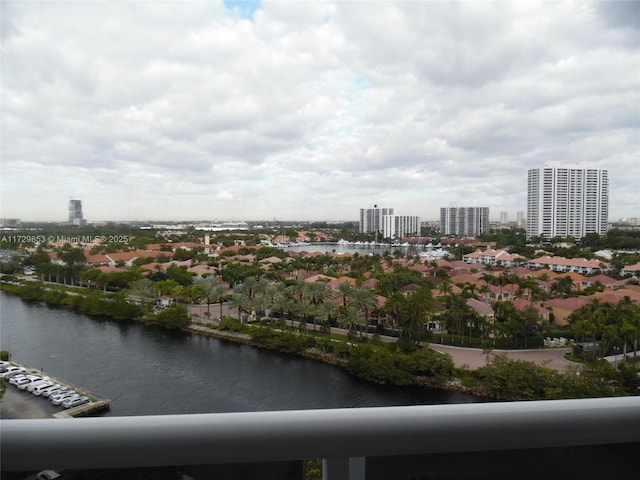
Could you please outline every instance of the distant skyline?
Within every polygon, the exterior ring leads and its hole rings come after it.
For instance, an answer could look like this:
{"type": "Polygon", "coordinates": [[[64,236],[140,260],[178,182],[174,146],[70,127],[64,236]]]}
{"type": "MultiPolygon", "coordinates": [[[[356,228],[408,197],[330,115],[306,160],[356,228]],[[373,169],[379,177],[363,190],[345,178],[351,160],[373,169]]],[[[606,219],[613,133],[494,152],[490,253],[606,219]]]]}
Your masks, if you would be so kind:
{"type": "Polygon", "coordinates": [[[609,220],[640,216],[640,26],[640,2],[459,2],[311,1],[69,2],[1,1],[0,217],[35,221],[66,221],[69,198],[81,199],[86,221],[202,220],[358,220],[359,209],[380,205],[393,207],[396,213],[436,221],[441,207],[487,205],[493,220],[506,210],[511,220],[527,206],[527,170],[547,165],[603,168],[609,171],[609,220]]]}

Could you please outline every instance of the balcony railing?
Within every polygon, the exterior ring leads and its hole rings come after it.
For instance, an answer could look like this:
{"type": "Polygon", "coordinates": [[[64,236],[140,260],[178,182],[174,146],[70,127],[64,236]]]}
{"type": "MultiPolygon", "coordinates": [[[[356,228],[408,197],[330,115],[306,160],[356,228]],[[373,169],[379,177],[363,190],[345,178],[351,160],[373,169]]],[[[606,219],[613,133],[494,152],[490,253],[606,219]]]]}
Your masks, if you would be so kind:
{"type": "Polygon", "coordinates": [[[0,422],[2,471],[31,471],[50,468],[64,470],[201,465],[282,461],[316,458],[323,458],[323,479],[349,479],[349,459],[463,452],[488,452],[640,443],[640,397],[592,399],[341,409],[264,412],[66,419],[4,420],[0,422]]]}

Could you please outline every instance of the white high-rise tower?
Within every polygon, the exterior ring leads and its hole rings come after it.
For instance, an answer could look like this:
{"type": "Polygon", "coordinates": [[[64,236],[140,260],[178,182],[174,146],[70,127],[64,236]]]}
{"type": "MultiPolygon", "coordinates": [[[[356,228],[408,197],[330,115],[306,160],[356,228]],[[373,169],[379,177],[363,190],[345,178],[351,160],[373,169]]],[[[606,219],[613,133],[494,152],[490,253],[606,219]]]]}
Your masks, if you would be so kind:
{"type": "Polygon", "coordinates": [[[527,237],[539,236],[549,239],[555,237],[572,237],[578,240],[590,233],[606,234],[608,219],[608,179],[607,170],[602,169],[546,167],[528,170],[527,211],[527,237]]]}

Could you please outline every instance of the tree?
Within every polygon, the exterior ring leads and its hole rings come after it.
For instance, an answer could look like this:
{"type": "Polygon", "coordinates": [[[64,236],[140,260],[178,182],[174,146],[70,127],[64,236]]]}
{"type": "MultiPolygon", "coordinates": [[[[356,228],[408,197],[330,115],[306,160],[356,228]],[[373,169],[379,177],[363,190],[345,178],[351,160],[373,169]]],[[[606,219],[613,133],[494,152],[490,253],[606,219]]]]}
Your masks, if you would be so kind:
{"type": "Polygon", "coordinates": [[[318,314],[322,320],[323,328],[324,326],[323,332],[325,329],[327,334],[331,332],[331,320],[336,314],[337,309],[335,305],[331,302],[324,302],[319,306],[319,310],[318,314]]]}
{"type": "Polygon", "coordinates": [[[364,325],[365,333],[368,326],[369,321],[369,312],[377,307],[377,303],[373,291],[365,286],[352,291],[349,304],[359,311],[363,312],[365,320],[364,325]]]}
{"type": "Polygon", "coordinates": [[[342,296],[343,304],[343,308],[347,308],[347,299],[351,297],[353,289],[349,283],[347,282],[343,282],[339,284],[338,283],[337,289],[338,293],[342,296]]]}
{"type": "Polygon", "coordinates": [[[339,325],[343,328],[347,329],[348,333],[348,337],[351,342],[355,337],[355,333],[361,324],[361,320],[360,313],[356,308],[351,305],[347,305],[346,307],[342,308],[338,315],[338,319],[339,325]]]}
{"type": "Polygon", "coordinates": [[[167,268],[165,273],[167,279],[172,280],[179,284],[183,286],[191,286],[193,282],[193,275],[183,266],[172,265],[167,268]]]}
{"type": "MultiPolygon", "coordinates": [[[[316,310],[320,310],[318,308],[324,304],[328,294],[327,285],[323,282],[312,282],[307,284],[304,294],[305,298],[314,306],[316,310]]],[[[316,319],[315,315],[313,316],[314,322],[314,331],[316,328],[316,319]]]]}
{"type": "Polygon", "coordinates": [[[402,309],[402,320],[400,324],[402,333],[400,340],[401,347],[405,350],[415,350],[419,344],[427,339],[427,334],[426,325],[430,319],[435,309],[435,305],[429,288],[423,287],[409,296],[402,309]]]}
{"type": "Polygon", "coordinates": [[[284,293],[280,292],[274,295],[271,308],[274,314],[280,313],[280,323],[284,325],[284,314],[289,308],[289,302],[287,298],[284,293]]]}
{"type": "Polygon", "coordinates": [[[179,329],[184,328],[191,323],[187,308],[183,305],[172,305],[158,314],[157,319],[158,324],[169,329],[179,329]]]}
{"type": "Polygon", "coordinates": [[[557,296],[561,296],[565,298],[572,295],[574,289],[574,285],[571,277],[567,276],[563,276],[556,279],[552,284],[550,288],[551,292],[557,296]]]}
{"type": "Polygon", "coordinates": [[[231,299],[231,307],[237,309],[238,313],[238,317],[242,322],[243,318],[243,313],[247,311],[250,307],[250,301],[248,297],[245,293],[234,293],[231,299]]]}

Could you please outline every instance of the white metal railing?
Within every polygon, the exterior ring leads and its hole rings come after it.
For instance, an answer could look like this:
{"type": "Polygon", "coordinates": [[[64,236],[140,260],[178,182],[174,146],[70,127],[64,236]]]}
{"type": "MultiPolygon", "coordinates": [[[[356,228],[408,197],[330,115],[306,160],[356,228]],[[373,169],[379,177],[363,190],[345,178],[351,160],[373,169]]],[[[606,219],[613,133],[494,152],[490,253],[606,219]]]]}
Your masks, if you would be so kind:
{"type": "Polygon", "coordinates": [[[348,479],[349,458],[579,446],[640,442],[640,397],[620,397],[615,398],[393,407],[206,414],[65,419],[0,420],[2,471],[23,471],[49,468],[68,469],[121,468],[283,461],[312,458],[325,458],[325,478],[348,479]]]}

